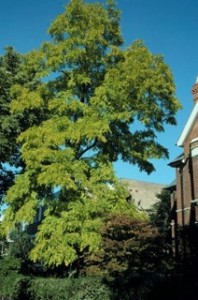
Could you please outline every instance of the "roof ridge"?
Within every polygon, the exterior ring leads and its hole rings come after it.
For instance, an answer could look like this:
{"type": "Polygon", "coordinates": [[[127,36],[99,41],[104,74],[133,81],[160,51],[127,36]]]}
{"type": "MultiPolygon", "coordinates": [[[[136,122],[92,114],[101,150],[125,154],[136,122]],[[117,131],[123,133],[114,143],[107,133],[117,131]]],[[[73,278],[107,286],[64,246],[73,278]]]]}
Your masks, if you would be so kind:
{"type": "Polygon", "coordinates": [[[159,185],[166,186],[166,185],[167,184],[163,183],[150,182],[148,181],[135,179],[129,178],[119,178],[119,180],[126,180],[135,182],[136,181],[137,182],[149,184],[159,185]]]}

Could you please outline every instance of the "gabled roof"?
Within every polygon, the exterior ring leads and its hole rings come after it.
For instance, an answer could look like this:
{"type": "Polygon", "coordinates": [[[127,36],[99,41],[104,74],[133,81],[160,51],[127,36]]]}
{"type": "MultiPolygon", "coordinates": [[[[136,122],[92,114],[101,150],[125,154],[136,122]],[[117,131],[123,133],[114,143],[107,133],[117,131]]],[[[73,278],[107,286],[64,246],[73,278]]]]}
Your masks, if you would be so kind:
{"type": "Polygon", "coordinates": [[[191,130],[194,123],[195,123],[196,119],[198,116],[198,100],[195,105],[187,122],[183,130],[177,143],[177,147],[178,146],[182,147],[183,146],[186,139],[191,130]]]}

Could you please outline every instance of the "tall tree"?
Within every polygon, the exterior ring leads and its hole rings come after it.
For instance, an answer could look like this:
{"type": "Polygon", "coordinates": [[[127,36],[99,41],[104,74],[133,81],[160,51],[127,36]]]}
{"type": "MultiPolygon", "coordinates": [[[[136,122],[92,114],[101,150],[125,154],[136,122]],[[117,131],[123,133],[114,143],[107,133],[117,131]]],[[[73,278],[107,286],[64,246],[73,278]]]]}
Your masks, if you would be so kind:
{"type": "MultiPolygon", "coordinates": [[[[156,141],[156,133],[164,130],[164,124],[175,124],[175,114],[180,106],[174,95],[175,91],[172,74],[160,55],[154,55],[140,42],[136,42],[123,51],[123,41],[119,25],[120,16],[113,0],[109,0],[105,5],[78,0],[72,0],[61,15],[52,23],[49,30],[52,40],[43,44],[41,48],[29,54],[26,66],[38,69],[37,76],[41,78],[42,84],[32,90],[19,85],[13,87],[12,92],[14,99],[11,104],[12,113],[23,113],[27,110],[44,108],[47,113],[47,119],[37,125],[30,127],[19,136],[18,141],[21,145],[21,153],[25,166],[24,173],[17,177],[14,185],[8,192],[7,201],[9,205],[5,222],[9,228],[20,221],[31,222],[35,215],[37,206],[41,198],[46,208],[45,217],[37,234],[35,246],[31,255],[34,260],[42,259],[47,265],[71,264],[83,250],[96,251],[101,241],[99,230],[101,223],[110,211],[129,209],[125,201],[126,194],[116,180],[112,164],[118,159],[138,165],[140,169],[149,173],[155,169],[148,159],[166,157],[169,151],[156,141]],[[42,191],[52,191],[57,187],[61,190],[56,198],[50,197],[42,191]]],[[[136,212],[132,206],[132,215],[136,212]]]]}

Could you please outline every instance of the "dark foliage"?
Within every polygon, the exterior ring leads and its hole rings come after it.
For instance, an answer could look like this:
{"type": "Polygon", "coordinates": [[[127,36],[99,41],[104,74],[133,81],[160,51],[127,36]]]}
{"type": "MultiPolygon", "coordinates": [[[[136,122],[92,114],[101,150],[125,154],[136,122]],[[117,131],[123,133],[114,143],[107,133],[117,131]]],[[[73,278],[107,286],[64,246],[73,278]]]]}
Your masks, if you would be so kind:
{"type": "Polygon", "coordinates": [[[168,233],[170,229],[171,215],[171,210],[170,195],[170,191],[164,189],[160,192],[162,193],[157,194],[157,199],[158,197],[159,201],[155,203],[152,207],[150,214],[150,218],[153,225],[158,228],[160,232],[167,234],[168,233]]]}
{"type": "Polygon", "coordinates": [[[152,226],[148,221],[134,221],[129,216],[121,214],[123,215],[111,215],[102,231],[103,241],[101,252],[96,255],[87,258],[87,264],[84,272],[88,274],[99,274],[104,276],[112,291],[112,295],[113,299],[145,299],[155,284],[159,279],[167,274],[171,268],[171,262],[165,250],[164,252],[164,239],[159,233],[157,229],[152,226]]]}
{"type": "Polygon", "coordinates": [[[56,300],[64,300],[68,299],[75,300],[85,299],[90,300],[110,300],[110,292],[108,288],[102,281],[100,278],[92,277],[94,278],[86,277],[82,277],[77,279],[69,279],[45,278],[47,279],[41,278],[33,279],[30,283],[28,290],[29,297],[33,300],[47,300],[51,299],[56,300]]]}
{"type": "Polygon", "coordinates": [[[4,54],[0,56],[0,205],[3,200],[4,196],[9,188],[13,184],[15,175],[20,171],[21,173],[24,168],[24,164],[21,159],[20,154],[20,146],[17,142],[17,138],[21,132],[25,130],[30,126],[37,124],[46,117],[46,115],[42,108],[35,110],[34,109],[26,110],[22,113],[16,112],[11,112],[10,106],[11,102],[15,97],[13,94],[12,89],[14,86],[19,84],[25,88],[33,89],[40,84],[37,78],[36,80],[35,72],[32,70],[34,67],[28,69],[26,65],[26,56],[18,53],[11,47],[6,47],[4,54]]]}
{"type": "Polygon", "coordinates": [[[9,252],[10,256],[12,256],[18,258],[19,258],[25,263],[29,260],[28,258],[29,252],[33,246],[31,238],[26,232],[22,232],[19,230],[15,230],[10,234],[10,238],[12,241],[12,243],[10,243],[9,252]]]}
{"type": "Polygon", "coordinates": [[[3,258],[0,259],[0,279],[1,277],[0,286],[0,298],[4,300],[11,300],[9,299],[16,300],[23,299],[23,300],[27,299],[26,297],[25,290],[27,286],[28,278],[24,276],[20,273],[21,271],[21,260],[18,258],[13,257],[8,255],[3,258]]]}

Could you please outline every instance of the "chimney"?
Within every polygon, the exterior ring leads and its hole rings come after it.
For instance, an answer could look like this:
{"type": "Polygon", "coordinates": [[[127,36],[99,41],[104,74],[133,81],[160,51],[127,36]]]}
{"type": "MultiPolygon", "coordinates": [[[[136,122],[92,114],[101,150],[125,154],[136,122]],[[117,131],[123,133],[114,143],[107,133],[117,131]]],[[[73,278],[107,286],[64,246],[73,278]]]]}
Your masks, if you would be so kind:
{"type": "Polygon", "coordinates": [[[192,90],[194,105],[198,100],[198,78],[197,76],[196,81],[192,88],[192,90]]]}

